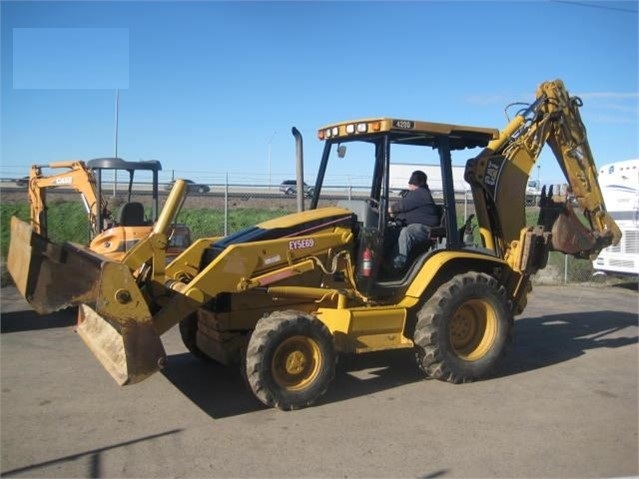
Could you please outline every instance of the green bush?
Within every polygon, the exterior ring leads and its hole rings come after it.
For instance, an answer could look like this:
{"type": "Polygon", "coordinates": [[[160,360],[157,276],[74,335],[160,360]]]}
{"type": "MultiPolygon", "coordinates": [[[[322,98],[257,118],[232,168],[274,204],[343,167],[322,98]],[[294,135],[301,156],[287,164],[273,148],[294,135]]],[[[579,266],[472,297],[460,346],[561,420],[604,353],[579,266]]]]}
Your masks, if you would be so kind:
{"type": "Polygon", "coordinates": [[[10,232],[10,224],[12,216],[16,216],[25,221],[29,221],[30,215],[29,204],[0,204],[0,246],[2,258],[6,259],[8,251],[10,232]]]}

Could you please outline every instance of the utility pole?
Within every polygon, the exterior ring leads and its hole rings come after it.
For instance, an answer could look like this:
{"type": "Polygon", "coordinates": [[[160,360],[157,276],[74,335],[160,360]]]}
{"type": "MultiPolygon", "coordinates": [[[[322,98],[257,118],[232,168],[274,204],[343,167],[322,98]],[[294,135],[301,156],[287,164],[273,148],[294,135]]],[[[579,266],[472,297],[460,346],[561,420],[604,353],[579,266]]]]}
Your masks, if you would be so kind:
{"type": "Polygon", "coordinates": [[[277,132],[275,131],[274,131],[268,140],[268,155],[267,159],[268,165],[268,188],[270,191],[272,182],[271,179],[271,149],[272,141],[275,136],[277,132]]]}
{"type": "MultiPolygon", "coordinates": [[[[116,89],[115,102],[115,116],[114,139],[114,157],[117,158],[118,156],[118,134],[119,112],[119,89],[116,89]]],[[[114,198],[116,196],[117,182],[117,168],[114,172],[113,194],[114,198]]]]}

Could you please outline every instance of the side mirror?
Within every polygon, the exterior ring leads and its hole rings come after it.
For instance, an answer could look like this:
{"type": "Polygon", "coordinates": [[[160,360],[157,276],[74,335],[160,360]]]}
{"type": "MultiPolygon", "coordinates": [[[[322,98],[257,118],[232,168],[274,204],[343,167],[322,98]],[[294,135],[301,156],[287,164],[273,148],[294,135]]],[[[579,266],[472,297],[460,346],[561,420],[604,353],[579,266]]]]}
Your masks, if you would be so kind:
{"type": "Polygon", "coordinates": [[[346,154],[347,149],[345,145],[339,145],[337,149],[337,153],[339,158],[343,158],[347,155],[346,154]]]}

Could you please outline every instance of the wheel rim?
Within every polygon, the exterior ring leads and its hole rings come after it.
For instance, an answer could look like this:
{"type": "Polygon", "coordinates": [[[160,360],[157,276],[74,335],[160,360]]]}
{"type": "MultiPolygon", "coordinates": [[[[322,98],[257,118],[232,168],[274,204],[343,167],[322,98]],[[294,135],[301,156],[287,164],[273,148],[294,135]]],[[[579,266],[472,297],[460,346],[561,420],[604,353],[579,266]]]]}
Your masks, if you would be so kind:
{"type": "Polygon", "coordinates": [[[450,336],[451,344],[455,353],[461,358],[465,360],[472,361],[482,358],[490,351],[495,340],[497,331],[497,315],[494,309],[486,300],[474,299],[466,302],[458,308],[451,320],[450,327],[450,336]]]}
{"type": "Polygon", "coordinates": [[[278,346],[274,353],[271,366],[274,380],[282,387],[288,390],[293,391],[304,389],[316,379],[322,366],[322,358],[320,349],[318,343],[309,337],[301,336],[295,336],[286,339],[278,346]]]}

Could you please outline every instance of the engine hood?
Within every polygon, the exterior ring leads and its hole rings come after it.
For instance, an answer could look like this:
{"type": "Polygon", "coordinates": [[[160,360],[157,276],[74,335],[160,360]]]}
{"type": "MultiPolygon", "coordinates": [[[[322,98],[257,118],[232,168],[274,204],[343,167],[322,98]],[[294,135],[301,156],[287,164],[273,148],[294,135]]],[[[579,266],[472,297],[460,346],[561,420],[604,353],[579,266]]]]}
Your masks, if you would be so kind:
{"type": "Polygon", "coordinates": [[[216,249],[223,249],[231,245],[249,242],[270,240],[285,237],[291,237],[307,235],[323,230],[340,226],[350,226],[354,220],[352,211],[343,208],[331,207],[324,208],[291,214],[263,222],[239,231],[223,238],[212,245],[216,249]]]}
{"type": "Polygon", "coordinates": [[[233,245],[259,241],[264,241],[287,237],[305,236],[339,227],[353,227],[355,220],[354,214],[350,210],[336,207],[326,207],[287,215],[260,223],[254,226],[249,227],[227,236],[211,244],[210,248],[204,249],[200,268],[209,263],[227,248],[233,245]]]}

